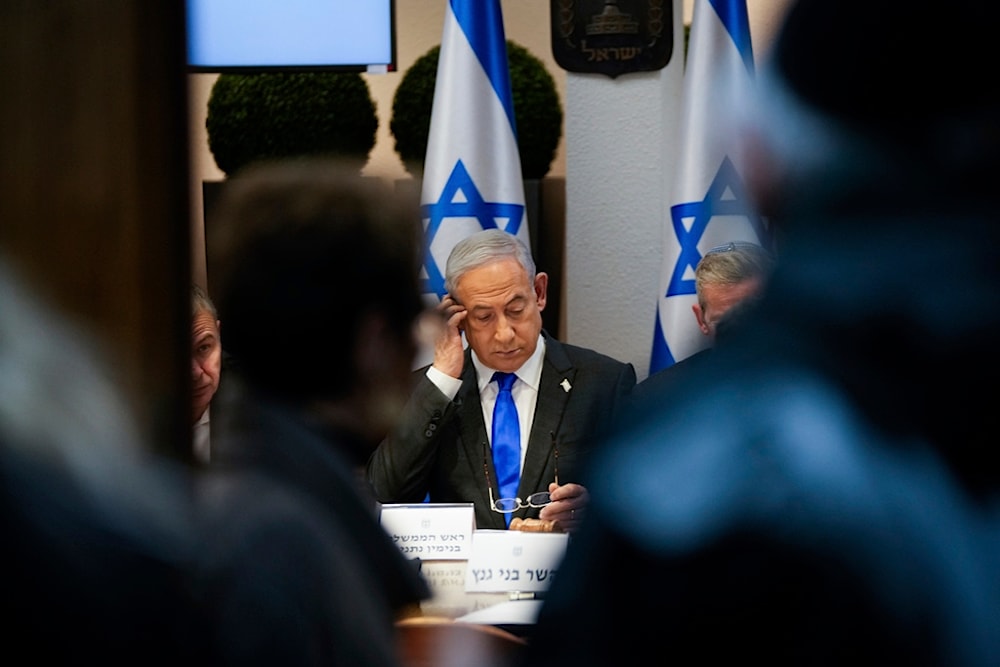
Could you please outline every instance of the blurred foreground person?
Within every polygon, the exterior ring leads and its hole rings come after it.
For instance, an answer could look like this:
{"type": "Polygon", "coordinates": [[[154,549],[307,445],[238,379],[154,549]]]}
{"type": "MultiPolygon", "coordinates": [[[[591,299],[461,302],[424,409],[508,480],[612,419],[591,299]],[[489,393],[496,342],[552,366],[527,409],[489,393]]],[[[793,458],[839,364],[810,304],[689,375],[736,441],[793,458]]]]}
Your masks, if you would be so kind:
{"type": "Polygon", "coordinates": [[[759,305],[702,367],[699,381],[665,397],[657,415],[623,435],[594,461],[591,509],[545,601],[530,648],[532,666],[617,664],[628,654],[655,654],[666,664],[858,665],[995,665],[1000,652],[1000,495],[995,419],[1000,331],[1000,218],[994,194],[1000,171],[1000,106],[992,88],[974,83],[992,80],[1000,62],[993,35],[1000,12],[993,2],[964,0],[948,5],[948,44],[926,59],[927,46],[941,41],[942,9],[933,3],[875,0],[858,5],[837,0],[802,0],[792,6],[759,83],[759,105],[742,122],[747,175],[761,209],[783,232],[782,256],[759,305]],[[843,48],[848,34],[860,48],[843,48]]]}
{"type": "Polygon", "coordinates": [[[376,505],[363,481],[363,464],[405,403],[416,344],[412,334],[422,308],[418,286],[419,220],[417,211],[406,210],[384,183],[322,160],[301,160],[252,168],[227,184],[208,235],[210,278],[219,315],[226,327],[225,350],[235,363],[216,397],[221,409],[213,421],[212,458],[203,489],[205,506],[213,519],[205,549],[208,601],[221,652],[230,664],[295,665],[392,665],[396,659],[392,623],[430,594],[425,581],[377,522],[376,505]]]}
{"type": "Polygon", "coordinates": [[[43,302],[9,265],[0,260],[0,523],[4,538],[0,565],[6,576],[0,603],[4,620],[4,650],[15,659],[43,664],[166,665],[211,664],[189,578],[198,546],[185,479],[176,465],[147,456],[128,404],[109,376],[113,367],[95,338],[43,302]]]}

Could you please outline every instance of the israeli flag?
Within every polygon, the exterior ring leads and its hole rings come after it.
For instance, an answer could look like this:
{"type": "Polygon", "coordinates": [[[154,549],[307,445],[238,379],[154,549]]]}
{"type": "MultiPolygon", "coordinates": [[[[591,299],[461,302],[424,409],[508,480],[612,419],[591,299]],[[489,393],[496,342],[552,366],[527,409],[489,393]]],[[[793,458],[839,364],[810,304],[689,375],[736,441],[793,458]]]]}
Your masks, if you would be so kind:
{"type": "Polygon", "coordinates": [[[754,65],[746,0],[695,0],[684,79],[679,148],[674,181],[667,204],[668,218],[664,224],[663,262],[649,373],[668,367],[705,347],[709,343],[698,327],[691,307],[696,301],[694,269],[706,250],[732,241],[751,241],[770,247],[765,221],[755,213],[747,197],[743,179],[730,156],[732,119],[725,117],[750,101],[754,83],[754,65]]]}
{"type": "Polygon", "coordinates": [[[444,272],[449,253],[459,240],[482,229],[499,228],[516,235],[530,248],[529,230],[526,217],[524,189],[517,143],[513,101],[500,0],[449,0],[444,21],[421,194],[421,207],[425,233],[423,274],[425,298],[436,304],[444,295],[444,272]]]}

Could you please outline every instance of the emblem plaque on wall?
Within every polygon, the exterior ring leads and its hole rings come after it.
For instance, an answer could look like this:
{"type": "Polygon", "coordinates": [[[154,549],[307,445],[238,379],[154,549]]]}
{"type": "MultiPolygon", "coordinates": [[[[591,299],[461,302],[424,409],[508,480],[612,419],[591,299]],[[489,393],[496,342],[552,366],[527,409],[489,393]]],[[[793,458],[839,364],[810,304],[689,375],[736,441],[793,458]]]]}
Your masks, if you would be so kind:
{"type": "Polygon", "coordinates": [[[552,43],[553,56],[557,64],[567,71],[582,73],[599,73],[614,78],[622,74],[662,69],[669,63],[673,49],[673,0],[550,0],[552,43]]]}

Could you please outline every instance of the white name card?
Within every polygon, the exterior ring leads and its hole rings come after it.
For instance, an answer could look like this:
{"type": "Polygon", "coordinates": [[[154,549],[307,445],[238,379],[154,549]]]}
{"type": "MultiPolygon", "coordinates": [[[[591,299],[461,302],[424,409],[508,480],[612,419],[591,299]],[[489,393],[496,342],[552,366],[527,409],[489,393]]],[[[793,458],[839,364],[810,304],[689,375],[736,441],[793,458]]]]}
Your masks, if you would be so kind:
{"type": "Polygon", "coordinates": [[[537,592],[547,590],[555,576],[567,548],[569,536],[564,533],[532,533],[520,531],[476,530],[472,537],[472,550],[467,569],[465,581],[467,592],[537,592]]]}
{"type": "Polygon", "coordinates": [[[475,521],[473,503],[448,504],[444,503],[419,503],[415,504],[382,504],[380,512],[380,522],[406,557],[424,560],[464,560],[469,558],[475,521]]]}

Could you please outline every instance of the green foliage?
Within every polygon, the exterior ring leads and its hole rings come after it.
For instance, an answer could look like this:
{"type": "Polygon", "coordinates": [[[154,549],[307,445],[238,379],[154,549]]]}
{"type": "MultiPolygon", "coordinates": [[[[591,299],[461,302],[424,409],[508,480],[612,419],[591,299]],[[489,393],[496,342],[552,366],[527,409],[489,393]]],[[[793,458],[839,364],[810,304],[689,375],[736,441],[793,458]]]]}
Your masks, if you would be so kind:
{"type": "Polygon", "coordinates": [[[206,125],[209,147],[219,168],[229,177],[254,161],[319,155],[336,156],[357,163],[359,170],[364,166],[374,145],[378,123],[375,105],[366,82],[359,73],[329,72],[296,73],[220,74],[209,97],[206,125]]]}
{"type": "Polygon", "coordinates": [[[548,172],[561,137],[563,114],[554,80],[541,61],[535,57],[526,49],[508,41],[507,45],[520,158],[524,179],[540,179],[548,172]]]}
{"type": "MultiPolygon", "coordinates": [[[[520,157],[523,179],[540,179],[548,173],[561,137],[563,113],[554,80],[541,61],[524,48],[508,40],[507,49],[520,157]]],[[[420,174],[426,153],[440,46],[435,46],[414,62],[404,75],[394,95],[390,130],[395,139],[395,150],[411,173],[420,174]]]]}
{"type": "Polygon", "coordinates": [[[435,46],[415,61],[405,73],[398,86],[394,95],[389,129],[395,140],[394,148],[409,172],[413,174],[421,173],[429,136],[430,116],[433,100],[440,47],[435,46]]]}

